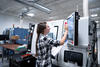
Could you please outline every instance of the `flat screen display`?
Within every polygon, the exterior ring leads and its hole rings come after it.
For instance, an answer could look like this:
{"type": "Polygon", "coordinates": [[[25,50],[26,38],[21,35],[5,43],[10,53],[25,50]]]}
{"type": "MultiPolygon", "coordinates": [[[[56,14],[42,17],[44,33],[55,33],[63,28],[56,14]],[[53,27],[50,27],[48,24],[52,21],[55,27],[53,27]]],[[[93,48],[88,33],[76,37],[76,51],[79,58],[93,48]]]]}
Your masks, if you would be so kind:
{"type": "Polygon", "coordinates": [[[68,40],[72,40],[73,42],[74,30],[74,16],[73,15],[67,19],[68,29],[68,40]]]}
{"type": "Polygon", "coordinates": [[[69,16],[68,17],[65,23],[69,24],[68,25],[68,33],[67,40],[75,46],[79,45],[78,44],[78,12],[74,12],[69,16]]]}
{"type": "Polygon", "coordinates": [[[0,40],[9,40],[9,35],[0,35],[0,40]]]}

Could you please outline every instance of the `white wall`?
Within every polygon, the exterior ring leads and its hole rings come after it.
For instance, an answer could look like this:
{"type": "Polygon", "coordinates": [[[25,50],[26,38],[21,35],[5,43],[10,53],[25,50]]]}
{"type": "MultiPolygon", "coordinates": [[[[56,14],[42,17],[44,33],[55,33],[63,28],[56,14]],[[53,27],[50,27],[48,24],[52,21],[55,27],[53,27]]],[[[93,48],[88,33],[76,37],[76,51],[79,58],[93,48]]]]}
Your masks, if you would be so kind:
{"type": "MultiPolygon", "coordinates": [[[[7,28],[12,28],[13,27],[13,23],[15,27],[19,27],[20,22],[20,18],[18,17],[6,15],[0,13],[0,34],[2,34],[3,30],[5,30],[7,28]]],[[[33,23],[35,22],[31,21],[24,19],[22,25],[23,28],[28,28],[29,27],[29,23],[33,23]]]]}

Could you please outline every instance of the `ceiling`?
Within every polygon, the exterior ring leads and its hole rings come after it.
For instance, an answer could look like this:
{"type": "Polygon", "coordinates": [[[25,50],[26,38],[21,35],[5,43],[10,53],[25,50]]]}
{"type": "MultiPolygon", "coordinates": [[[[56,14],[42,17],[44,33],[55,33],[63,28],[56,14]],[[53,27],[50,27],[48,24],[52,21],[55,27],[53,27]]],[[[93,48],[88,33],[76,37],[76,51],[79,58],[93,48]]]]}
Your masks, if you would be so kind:
{"type": "Polygon", "coordinates": [[[100,24],[100,0],[89,0],[89,14],[91,18],[92,19],[96,21],[96,22],[100,24]],[[95,15],[95,14],[97,15],[93,17],[90,15],[95,15]]]}
{"type": "MultiPolygon", "coordinates": [[[[33,7],[31,7],[31,11],[36,15],[33,17],[27,17],[30,19],[38,22],[50,20],[51,20],[66,19],[67,17],[68,16],[73,12],[77,10],[77,4],[79,7],[79,9],[78,7],[81,17],[83,13],[82,12],[82,0],[38,0],[36,3],[40,4],[52,10],[50,14],[49,12],[49,14],[33,7]]],[[[6,14],[11,15],[18,16],[24,11],[26,7],[30,7],[24,4],[20,3],[19,3],[14,0],[0,0],[0,12],[6,14]]],[[[22,0],[25,1],[33,1],[31,0],[22,0]]]]}
{"type": "MultiPolygon", "coordinates": [[[[20,3],[15,0],[0,0],[0,13],[10,15],[16,16],[17,17],[27,10],[26,8],[28,8],[30,11],[31,12],[35,14],[35,16],[33,17],[29,17],[25,16],[26,19],[28,19],[32,20],[36,22],[48,21],[61,19],[65,19],[73,12],[77,10],[77,5],[78,7],[78,9],[80,16],[83,16],[83,7],[82,3],[83,5],[83,0],[20,0],[26,2],[27,2],[32,5],[32,4],[36,3],[41,5],[51,10],[51,12],[49,13],[42,11],[38,9],[33,6],[29,7],[31,6],[24,4],[20,3]]],[[[100,6],[99,3],[100,5],[100,0],[89,0],[89,14],[98,13],[98,17],[97,17],[98,19],[95,18],[95,19],[100,21],[100,6]],[[97,10],[95,11],[96,8],[97,10]],[[97,9],[98,7],[99,9],[97,9]]]]}

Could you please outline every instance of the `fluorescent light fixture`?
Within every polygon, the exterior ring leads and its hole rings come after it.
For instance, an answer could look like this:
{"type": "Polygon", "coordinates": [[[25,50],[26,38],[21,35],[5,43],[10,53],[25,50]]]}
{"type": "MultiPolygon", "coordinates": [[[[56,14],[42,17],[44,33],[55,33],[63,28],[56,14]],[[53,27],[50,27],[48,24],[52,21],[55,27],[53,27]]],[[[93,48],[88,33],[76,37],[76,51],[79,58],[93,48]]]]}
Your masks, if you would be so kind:
{"type": "Polygon", "coordinates": [[[57,16],[50,16],[52,17],[48,17],[48,19],[53,19],[51,20],[57,19],[57,16]]]}
{"type": "Polygon", "coordinates": [[[95,17],[99,15],[96,14],[92,14],[91,17],[95,17]]]}
{"type": "Polygon", "coordinates": [[[51,9],[49,9],[39,4],[35,3],[34,2],[33,7],[35,7],[36,8],[49,14],[50,12],[51,14],[51,9]]]}
{"type": "Polygon", "coordinates": [[[35,14],[33,13],[27,13],[27,15],[31,17],[35,16],[35,14]]]}
{"type": "Polygon", "coordinates": [[[54,17],[49,17],[49,19],[54,19],[54,17]]]}
{"type": "Polygon", "coordinates": [[[94,21],[97,23],[99,23],[99,21],[94,21]]]}
{"type": "Polygon", "coordinates": [[[33,0],[33,3],[30,3],[25,0],[14,0],[22,4],[27,5],[31,7],[33,7],[40,10],[49,14],[49,12],[50,14],[52,10],[45,7],[35,2],[39,0],[33,0]]]}

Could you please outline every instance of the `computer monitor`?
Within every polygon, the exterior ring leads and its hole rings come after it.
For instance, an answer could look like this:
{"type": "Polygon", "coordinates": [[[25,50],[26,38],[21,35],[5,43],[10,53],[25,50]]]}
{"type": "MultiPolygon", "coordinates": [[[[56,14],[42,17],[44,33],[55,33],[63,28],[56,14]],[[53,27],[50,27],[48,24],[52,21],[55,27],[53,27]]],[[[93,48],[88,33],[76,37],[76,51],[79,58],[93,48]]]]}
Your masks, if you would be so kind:
{"type": "Polygon", "coordinates": [[[0,40],[9,40],[9,35],[0,35],[0,40]]]}
{"type": "Polygon", "coordinates": [[[73,12],[69,17],[68,15],[67,22],[64,22],[68,24],[68,35],[67,40],[71,41],[69,42],[71,43],[75,46],[78,46],[78,21],[79,17],[78,12],[73,12]]]}

